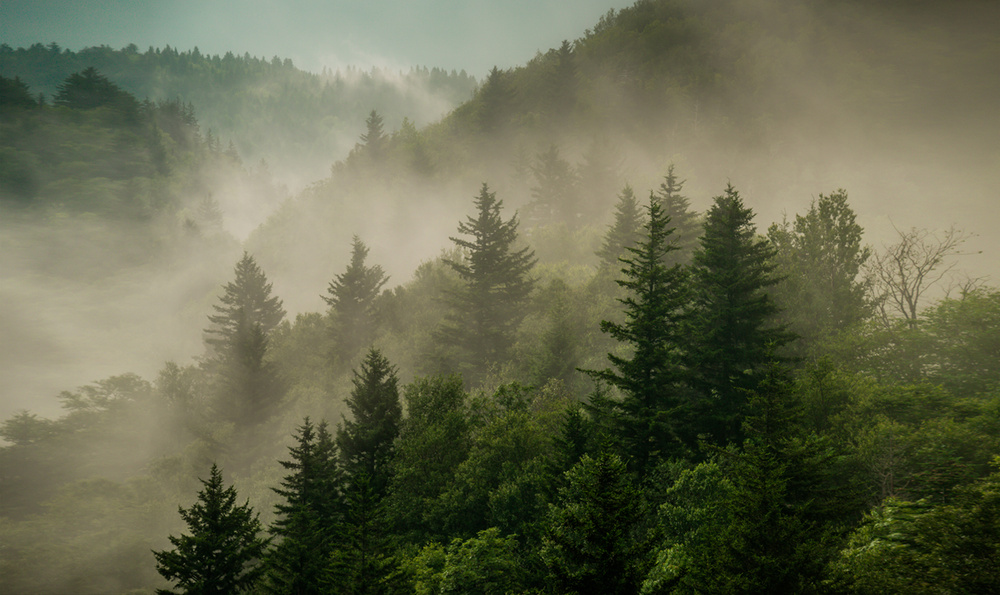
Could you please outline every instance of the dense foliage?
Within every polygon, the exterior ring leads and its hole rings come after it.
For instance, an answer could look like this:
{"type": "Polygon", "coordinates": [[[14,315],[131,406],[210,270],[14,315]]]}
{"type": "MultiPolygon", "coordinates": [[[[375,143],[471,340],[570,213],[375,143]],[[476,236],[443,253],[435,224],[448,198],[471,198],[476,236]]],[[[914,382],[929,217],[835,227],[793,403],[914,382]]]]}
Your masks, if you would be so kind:
{"type": "MultiPolygon", "coordinates": [[[[287,201],[241,245],[224,232],[220,191],[235,180],[276,192],[261,169],[250,169],[201,127],[189,102],[137,100],[126,73],[138,63],[185,99],[198,90],[211,112],[249,101],[244,86],[282,76],[291,89],[317,82],[286,62],[137,49],[64,52],[55,47],[0,48],[1,209],[25,229],[115,221],[108,269],[133,259],[150,268],[197,260],[212,281],[175,298],[196,314],[204,341],[193,365],[167,362],[151,382],[135,374],[116,375],[60,394],[64,414],[52,420],[23,410],[0,424],[0,591],[23,593],[213,592],[310,593],[978,593],[995,589],[1000,538],[997,455],[1000,451],[1000,289],[973,280],[947,294],[940,276],[956,259],[961,235],[908,230],[881,250],[870,247],[845,189],[800,200],[801,214],[769,226],[756,223],[759,191],[742,196],[736,183],[698,177],[699,142],[721,135],[733,146],[773,137],[766,121],[790,107],[772,68],[796,65],[798,4],[763,20],[765,2],[646,0],[603,18],[592,31],[511,71],[493,70],[470,100],[439,123],[419,129],[408,119],[390,133],[384,105],[373,99],[358,109],[356,143],[322,180],[287,201]],[[622,183],[635,149],[668,142],[679,147],[677,168],[652,150],[644,185],[622,183]],[[418,246],[445,247],[439,255],[402,270],[418,246]],[[7,65],[31,59],[36,78],[7,78],[7,65]],[[100,61],[51,78],[83,57],[100,61]],[[35,83],[50,91],[51,101],[31,95],[35,83]],[[196,65],[210,74],[184,79],[196,65]]],[[[56,263],[100,233],[40,249],[38,273],[90,274],[56,263]]],[[[818,2],[818,14],[835,16],[832,32],[851,20],[830,3],[818,2]]],[[[819,35],[806,44],[818,52],[833,40],[819,35]]],[[[856,56],[845,69],[864,69],[868,57],[856,56]]]]}

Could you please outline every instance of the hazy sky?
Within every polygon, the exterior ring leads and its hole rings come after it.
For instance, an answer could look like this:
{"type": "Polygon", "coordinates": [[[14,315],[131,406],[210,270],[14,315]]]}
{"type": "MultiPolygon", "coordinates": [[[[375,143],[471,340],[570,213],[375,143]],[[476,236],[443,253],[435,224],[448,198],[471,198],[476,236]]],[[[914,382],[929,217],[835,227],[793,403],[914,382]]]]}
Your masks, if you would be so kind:
{"type": "Polygon", "coordinates": [[[559,45],[563,39],[577,39],[611,8],[630,6],[635,0],[284,0],[161,0],[157,1],[111,0],[1,0],[0,5],[0,41],[15,47],[54,42],[71,51],[103,44],[117,49],[134,42],[142,50],[169,45],[183,51],[197,46],[203,54],[246,53],[256,56],[290,58],[300,68],[317,72],[324,66],[384,66],[404,68],[415,65],[462,70],[480,78],[494,65],[504,68],[523,64],[539,52],[559,45]]]}

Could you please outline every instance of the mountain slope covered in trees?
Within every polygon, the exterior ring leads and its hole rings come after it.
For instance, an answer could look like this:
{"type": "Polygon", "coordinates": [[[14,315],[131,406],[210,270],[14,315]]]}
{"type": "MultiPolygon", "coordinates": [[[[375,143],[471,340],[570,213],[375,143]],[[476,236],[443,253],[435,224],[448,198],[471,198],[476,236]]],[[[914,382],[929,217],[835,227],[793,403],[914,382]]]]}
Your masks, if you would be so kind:
{"type": "MultiPolygon", "coordinates": [[[[3,149],[45,175],[4,194],[3,212],[51,242],[76,225],[114,223],[110,251],[71,262],[96,262],[137,238],[156,238],[156,247],[126,252],[150,259],[118,274],[150,285],[148,296],[187,278],[188,290],[171,294],[190,318],[197,344],[146,375],[117,371],[58,395],[60,417],[21,411],[0,422],[0,590],[15,592],[142,593],[191,587],[211,570],[212,583],[255,592],[502,593],[841,593],[984,592],[997,583],[1000,425],[1000,293],[990,280],[948,275],[979,264],[970,252],[988,244],[947,224],[970,225],[962,205],[981,207],[993,181],[996,80],[979,78],[999,49],[986,23],[995,2],[827,2],[642,0],[520,68],[490,73],[470,100],[429,126],[391,122],[377,105],[365,106],[355,144],[313,185],[287,199],[242,245],[219,229],[218,191],[260,173],[212,141],[184,102],[143,102],[95,70],[68,74],[46,107],[22,80],[4,77],[3,149]],[[944,197],[957,206],[922,220],[919,205],[944,197]],[[949,80],[962,97],[942,110],[936,85],[949,80]],[[25,130],[74,141],[52,153],[25,130]],[[883,214],[921,226],[870,230],[883,214]],[[159,201],[133,199],[129,185],[147,188],[159,201]],[[87,105],[91,94],[71,90],[103,89],[104,105],[87,105]],[[912,178],[930,155],[939,167],[912,178]]],[[[23,235],[10,236],[20,282],[36,282],[47,274],[25,247],[61,256],[94,244],[97,234],[68,237],[61,251],[23,235]]],[[[90,284],[105,297],[120,289],[107,273],[90,284]]],[[[145,337],[151,344],[171,340],[164,328],[145,337]]]]}

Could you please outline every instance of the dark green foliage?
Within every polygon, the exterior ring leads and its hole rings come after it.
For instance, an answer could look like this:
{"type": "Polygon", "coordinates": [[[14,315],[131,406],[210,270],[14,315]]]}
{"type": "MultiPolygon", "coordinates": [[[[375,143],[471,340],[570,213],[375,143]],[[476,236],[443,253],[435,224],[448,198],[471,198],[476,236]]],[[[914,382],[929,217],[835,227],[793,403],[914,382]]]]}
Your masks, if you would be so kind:
{"type": "Polygon", "coordinates": [[[351,412],[353,420],[345,417],[337,433],[336,441],[348,481],[353,482],[355,478],[363,477],[378,500],[384,495],[389,477],[389,469],[394,453],[394,442],[399,434],[402,414],[398,391],[396,369],[379,350],[371,348],[361,364],[360,371],[354,371],[352,392],[346,403],[351,412]]]}
{"type": "MultiPolygon", "coordinates": [[[[994,474],[958,489],[949,503],[932,506],[925,503],[889,500],[873,510],[853,533],[847,546],[832,564],[829,587],[843,593],[993,593],[1000,582],[1000,572],[996,554],[1000,547],[1000,474],[994,474]]],[[[995,467],[1000,460],[994,459],[995,467]]]]}
{"type": "Polygon", "coordinates": [[[670,241],[669,221],[658,202],[651,195],[647,210],[646,237],[634,247],[625,247],[630,256],[622,259],[624,278],[616,282],[629,293],[620,302],[624,305],[626,322],[601,321],[601,330],[632,349],[630,356],[607,354],[613,368],[588,372],[592,377],[607,382],[622,392],[622,401],[604,400],[596,404],[609,421],[625,447],[630,464],[642,472],[656,458],[683,451],[690,438],[686,417],[689,404],[684,387],[686,372],[682,363],[680,347],[684,343],[682,322],[686,319],[689,302],[686,272],[678,265],[665,265],[666,256],[677,249],[670,241]]]}
{"type": "Polygon", "coordinates": [[[477,109],[476,116],[479,128],[483,133],[492,134],[502,129],[512,112],[512,103],[514,95],[514,91],[507,79],[509,73],[499,70],[495,65],[490,71],[476,94],[477,102],[477,109]]]}
{"type": "Polygon", "coordinates": [[[440,533],[445,512],[437,502],[438,497],[446,490],[458,466],[467,458],[471,444],[469,424],[467,418],[467,399],[460,376],[454,376],[421,378],[406,386],[404,392],[408,416],[403,424],[397,444],[387,505],[391,519],[398,532],[416,543],[424,543],[428,538],[444,536],[440,533]]]}
{"type": "Polygon", "coordinates": [[[374,305],[381,289],[388,279],[380,265],[366,266],[365,261],[370,249],[355,235],[352,242],[351,261],[344,273],[338,275],[329,283],[328,296],[323,296],[324,301],[330,306],[329,314],[336,344],[336,356],[341,361],[349,361],[362,349],[371,344],[376,327],[374,305]]]}
{"type": "Polygon", "coordinates": [[[22,109],[30,109],[39,107],[38,103],[32,96],[29,88],[17,75],[13,79],[4,77],[0,74],[0,111],[5,115],[10,112],[7,110],[22,109]]]}
{"type": "Polygon", "coordinates": [[[524,305],[534,286],[534,279],[528,276],[536,261],[529,247],[516,248],[518,220],[516,215],[504,222],[500,213],[502,205],[484,182],[479,196],[474,199],[476,215],[459,224],[458,231],[472,239],[450,238],[464,253],[461,261],[447,261],[463,281],[463,288],[446,296],[451,308],[444,325],[437,332],[438,344],[456,349],[463,372],[468,369],[470,381],[478,381],[488,368],[505,357],[513,341],[513,333],[525,314],[524,305]]]}
{"type": "Polygon", "coordinates": [[[636,504],[640,493],[632,484],[624,463],[615,455],[601,453],[593,458],[586,454],[566,474],[566,486],[560,490],[558,504],[552,505],[541,555],[553,576],[558,592],[584,594],[628,594],[637,592],[643,563],[632,528],[639,518],[639,509],[636,504]]]}
{"type": "Polygon", "coordinates": [[[773,321],[778,310],[766,290],[779,281],[773,274],[775,250],[766,240],[757,237],[752,210],[744,205],[737,191],[729,184],[724,195],[716,197],[706,219],[704,233],[694,257],[693,285],[695,293],[695,310],[689,331],[691,351],[689,361],[694,374],[694,384],[701,394],[700,408],[701,432],[710,435],[713,444],[742,443],[741,415],[748,393],[756,388],[762,370],[772,359],[776,351],[790,339],[788,333],[773,321]]]}
{"type": "Polygon", "coordinates": [[[219,297],[220,304],[212,305],[216,313],[208,317],[213,326],[205,331],[208,336],[205,343],[222,350],[248,329],[258,327],[263,335],[267,336],[283,319],[285,315],[281,299],[271,295],[272,285],[251,255],[244,251],[243,257],[237,262],[234,271],[235,279],[225,285],[223,295],[219,297]]]}
{"type": "Polygon", "coordinates": [[[138,121],[139,105],[134,97],[120,88],[91,66],[81,72],[70,75],[59,87],[53,101],[56,106],[61,106],[73,109],[93,109],[101,107],[106,107],[120,112],[125,120],[134,123],[138,121]]]}
{"type": "Polygon", "coordinates": [[[341,472],[337,465],[335,445],[324,421],[316,428],[307,417],[299,428],[295,446],[289,447],[290,461],[280,461],[283,468],[291,472],[283,480],[280,488],[271,489],[284,500],[275,505],[276,519],[270,528],[271,534],[278,540],[267,556],[267,591],[271,593],[304,595],[325,593],[333,553],[342,538],[338,533],[342,521],[341,484],[341,472]]]}
{"type": "MultiPolygon", "coordinates": [[[[262,561],[269,541],[258,536],[263,529],[248,503],[236,505],[237,492],[234,487],[224,488],[220,469],[213,465],[208,480],[201,480],[204,487],[198,494],[198,501],[187,509],[179,508],[179,512],[192,534],[178,537],[170,536],[169,540],[175,549],[154,552],[157,562],[157,569],[166,579],[176,583],[177,592],[191,595],[224,594],[248,592],[254,589],[264,572],[262,561]]],[[[158,590],[158,593],[169,594],[175,591],[158,590]]]]}

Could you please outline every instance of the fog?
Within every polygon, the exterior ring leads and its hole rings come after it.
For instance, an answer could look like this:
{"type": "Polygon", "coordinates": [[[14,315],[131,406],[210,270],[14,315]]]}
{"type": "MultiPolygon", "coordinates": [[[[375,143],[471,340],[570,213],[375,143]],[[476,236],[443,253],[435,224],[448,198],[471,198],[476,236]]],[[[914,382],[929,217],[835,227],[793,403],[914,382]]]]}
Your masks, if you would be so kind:
{"type": "MultiPolygon", "coordinates": [[[[597,265],[594,252],[611,221],[617,194],[627,182],[643,200],[673,165],[694,210],[704,213],[730,182],[754,211],[758,231],[807,211],[812,200],[844,188],[865,232],[864,242],[878,252],[911,228],[941,231],[954,227],[968,235],[951,275],[930,292],[927,306],[970,278],[995,287],[1000,275],[1000,85],[995,71],[1000,52],[996,3],[967,3],[966,10],[941,8],[937,12],[862,3],[796,3],[756,0],[737,3],[754,25],[728,22],[703,35],[714,44],[677,59],[679,64],[708,62],[716,83],[696,76],[647,97],[648,81],[591,48],[579,79],[589,81],[573,109],[552,110],[539,99],[558,42],[583,36],[606,9],[628,4],[591,2],[578,11],[556,1],[560,10],[592,14],[571,33],[550,27],[562,12],[546,7],[548,37],[512,36],[505,42],[531,48],[519,63],[506,48],[490,63],[479,54],[501,46],[491,33],[468,27],[487,42],[472,52],[468,38],[434,44],[423,35],[414,38],[414,57],[433,62],[403,63],[406,52],[378,35],[329,40],[313,25],[291,40],[301,21],[279,23],[284,45],[249,40],[256,26],[237,21],[216,40],[193,39],[199,28],[180,34],[183,17],[172,17],[169,31],[144,30],[152,43],[190,44],[206,53],[251,50],[290,58],[316,75],[315,105],[327,105],[323,94],[375,85],[383,98],[303,123],[286,88],[270,80],[244,88],[258,122],[232,118],[227,105],[194,105],[202,134],[213,129],[223,147],[231,140],[239,159],[227,166],[197,168],[197,182],[169,186],[179,207],[138,224],[97,213],[33,216],[12,208],[0,223],[0,421],[23,409],[52,420],[61,416],[59,393],[130,371],[153,383],[166,363],[197,364],[205,353],[204,330],[237,260],[247,250],[262,267],[289,316],[278,349],[296,350],[297,316],[326,312],[326,285],[350,263],[352,239],[356,234],[369,248],[368,263],[380,265],[390,277],[385,289],[412,287],[421,268],[447,252],[483,181],[504,203],[504,218],[519,213],[525,244],[535,245],[546,282],[562,275],[576,288],[583,285],[597,265]],[[594,147],[607,149],[609,174],[600,207],[548,225],[527,219],[537,181],[528,166],[552,146],[581,175],[594,147]],[[479,131],[481,105],[421,82],[409,68],[424,65],[472,72],[480,101],[491,63],[518,85],[501,130],[479,131]],[[370,161],[364,150],[365,113],[382,113],[389,156],[370,161]],[[221,228],[213,229],[198,217],[205,200],[221,210],[221,228]],[[419,132],[406,139],[404,118],[419,132]]],[[[296,387],[275,426],[286,435],[303,416],[341,411],[350,386],[346,370],[296,387]]],[[[148,442],[122,458],[135,464],[145,455],[167,457],[176,494],[191,492],[194,461],[201,463],[209,448],[200,442],[170,460],[160,442],[177,424],[144,419],[148,442]]],[[[417,376],[419,341],[396,329],[379,340],[406,339],[410,344],[381,344],[399,363],[404,381],[417,376]]],[[[273,504],[274,496],[264,486],[281,472],[261,464],[239,470],[255,503],[273,504]]],[[[163,528],[178,524],[159,515],[150,523],[161,548],[163,528]]],[[[522,3],[510,4],[525,23],[539,16],[522,3]]],[[[276,439],[262,447],[269,457],[281,456],[285,445],[276,439]]],[[[110,477],[115,455],[104,453],[99,476],[110,477]]],[[[306,356],[282,354],[285,360],[309,363],[306,356]]],[[[220,426],[218,435],[232,439],[235,429],[220,426]]],[[[171,88],[161,88],[156,97],[171,98],[171,88]]],[[[422,23],[445,17],[419,14],[422,23]]],[[[32,11],[18,4],[19,19],[32,11]]],[[[25,27],[18,35],[42,34],[25,27]]]]}

